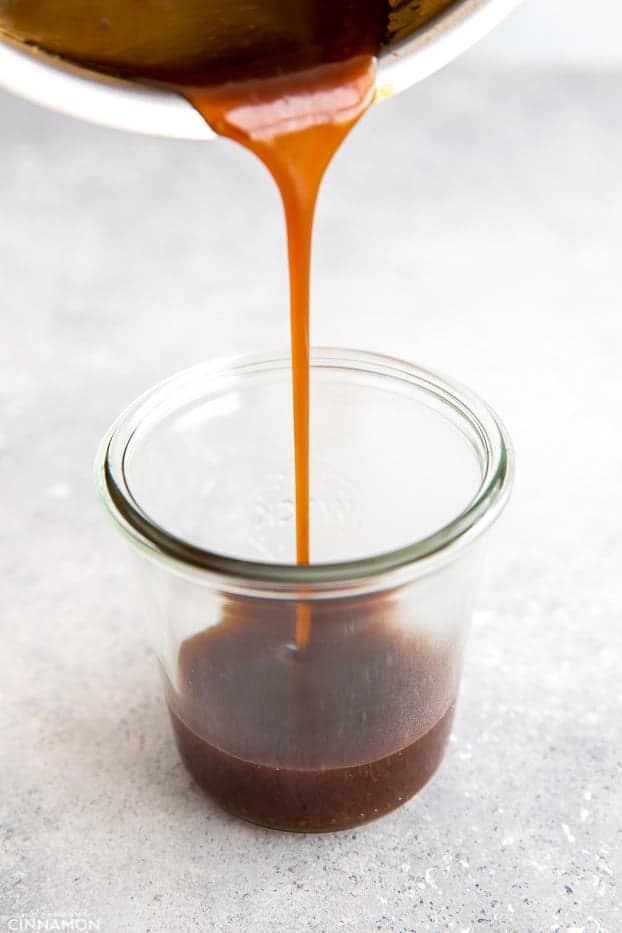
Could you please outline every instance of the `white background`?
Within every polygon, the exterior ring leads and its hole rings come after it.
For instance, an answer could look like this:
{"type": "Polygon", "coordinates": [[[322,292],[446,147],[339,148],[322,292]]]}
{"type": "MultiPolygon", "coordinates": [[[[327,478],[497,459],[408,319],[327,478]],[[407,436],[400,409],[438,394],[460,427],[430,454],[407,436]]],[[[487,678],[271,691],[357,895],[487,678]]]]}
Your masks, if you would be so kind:
{"type": "Polygon", "coordinates": [[[524,0],[515,12],[480,44],[472,54],[480,59],[495,62],[549,64],[557,66],[610,67],[622,63],[622,3],[616,0],[524,0]]]}

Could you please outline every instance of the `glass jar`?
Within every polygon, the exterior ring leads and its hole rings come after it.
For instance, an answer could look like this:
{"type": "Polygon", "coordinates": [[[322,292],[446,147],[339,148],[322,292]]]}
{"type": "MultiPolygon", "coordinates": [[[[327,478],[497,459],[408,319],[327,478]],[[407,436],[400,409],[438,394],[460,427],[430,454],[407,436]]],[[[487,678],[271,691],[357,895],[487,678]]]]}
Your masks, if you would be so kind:
{"type": "Polygon", "coordinates": [[[513,463],[506,432],[493,412],[475,395],[409,363],[363,352],[321,349],[311,352],[311,564],[295,565],[290,359],[287,354],[263,355],[204,364],[170,379],[145,394],[120,417],[104,438],[97,459],[97,483],[107,511],[133,547],[178,749],[196,782],[228,811],[266,826],[299,831],[322,831],[353,827],[394,809],[422,788],[440,764],[451,728],[485,537],[508,498],[513,463]]]}

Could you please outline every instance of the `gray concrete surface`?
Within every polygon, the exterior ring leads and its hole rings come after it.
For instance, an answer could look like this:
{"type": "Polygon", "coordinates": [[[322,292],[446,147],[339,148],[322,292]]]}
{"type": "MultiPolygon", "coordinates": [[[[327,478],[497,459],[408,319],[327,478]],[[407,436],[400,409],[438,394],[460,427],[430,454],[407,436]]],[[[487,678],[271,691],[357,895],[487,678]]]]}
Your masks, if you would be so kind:
{"type": "Polygon", "coordinates": [[[394,815],[358,831],[323,837],[280,835],[234,821],[203,799],[177,760],[123,543],[109,529],[96,500],[90,468],[99,436],[121,408],[155,380],[206,357],[286,343],[287,325],[281,217],[269,181],[247,155],[226,143],[203,146],[129,137],[76,123],[0,96],[0,611],[2,631],[0,916],[6,930],[62,928],[161,933],[196,930],[256,933],[303,931],[549,931],[618,933],[622,928],[615,883],[622,867],[621,739],[622,539],[621,343],[622,77],[475,70],[468,60],[369,115],[336,161],[320,207],[315,267],[313,336],[316,343],[351,344],[407,356],[469,383],[496,405],[513,433],[520,463],[514,500],[494,547],[476,611],[455,732],[443,770],[421,795],[394,815]]]}

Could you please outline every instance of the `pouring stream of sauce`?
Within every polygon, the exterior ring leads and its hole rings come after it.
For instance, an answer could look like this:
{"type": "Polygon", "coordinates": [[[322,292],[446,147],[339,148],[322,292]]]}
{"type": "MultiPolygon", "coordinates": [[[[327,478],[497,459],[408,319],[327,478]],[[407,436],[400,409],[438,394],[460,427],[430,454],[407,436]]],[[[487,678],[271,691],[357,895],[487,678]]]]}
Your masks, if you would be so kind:
{"type": "MultiPolygon", "coordinates": [[[[297,73],[270,78],[249,80],[213,87],[183,85],[176,87],[201,114],[217,134],[231,138],[255,154],[264,164],[276,182],[283,203],[287,233],[289,269],[295,476],[296,558],[297,564],[308,564],[310,559],[309,508],[309,330],[311,250],[314,213],[320,184],[331,159],[350,130],[372,102],[375,85],[375,59],[367,54],[344,61],[322,65],[297,73]]],[[[310,634],[309,606],[302,601],[297,609],[296,644],[299,649],[306,647],[310,634]]]]}

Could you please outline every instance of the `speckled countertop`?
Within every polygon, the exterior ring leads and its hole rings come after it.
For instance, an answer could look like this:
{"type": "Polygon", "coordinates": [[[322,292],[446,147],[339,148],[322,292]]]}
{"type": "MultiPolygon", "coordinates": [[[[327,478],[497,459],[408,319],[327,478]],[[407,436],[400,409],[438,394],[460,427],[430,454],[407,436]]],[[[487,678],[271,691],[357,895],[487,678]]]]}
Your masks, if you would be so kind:
{"type": "Polygon", "coordinates": [[[386,819],[354,832],[320,837],[273,834],[226,817],[201,796],[177,760],[125,550],[103,518],[94,491],[90,467],[99,437],[118,411],[149,384],[204,357],[285,344],[287,325],[281,218],[269,181],[246,154],[225,143],[203,146],[126,136],[75,123],[1,95],[0,172],[0,566],[2,768],[1,772],[0,929],[88,929],[131,933],[316,931],[549,931],[618,933],[622,928],[615,883],[622,867],[621,755],[622,535],[620,404],[622,397],[622,172],[621,76],[478,71],[468,60],[369,115],[341,153],[326,185],[317,224],[314,342],[349,344],[409,357],[469,383],[495,404],[509,426],[517,448],[518,474],[513,502],[494,545],[474,621],[453,741],[441,772],[419,797],[386,819]]]}

